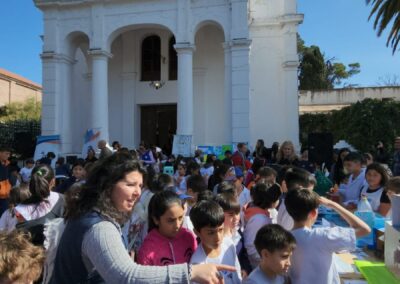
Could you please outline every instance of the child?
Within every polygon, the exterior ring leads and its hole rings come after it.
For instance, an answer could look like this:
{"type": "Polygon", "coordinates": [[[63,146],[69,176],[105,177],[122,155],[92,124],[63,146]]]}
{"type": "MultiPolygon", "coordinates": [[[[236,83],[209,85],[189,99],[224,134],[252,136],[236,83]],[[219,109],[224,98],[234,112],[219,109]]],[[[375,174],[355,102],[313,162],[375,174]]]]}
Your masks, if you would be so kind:
{"type": "Polygon", "coordinates": [[[19,173],[20,173],[21,178],[23,183],[29,183],[30,178],[31,176],[32,170],[34,166],[34,160],[32,159],[27,159],[25,163],[25,167],[22,168],[19,173]]]}
{"type": "Polygon", "coordinates": [[[83,159],[77,159],[73,165],[72,170],[72,177],[71,177],[59,185],[58,185],[54,191],[59,193],[64,194],[69,190],[74,183],[82,183],[86,179],[85,162],[83,159]]]}
{"type": "Polygon", "coordinates": [[[360,198],[361,191],[363,187],[367,185],[365,178],[365,168],[362,167],[363,159],[360,153],[352,152],[347,155],[344,159],[344,167],[346,171],[350,174],[349,182],[344,187],[339,190],[339,192],[342,198],[342,202],[347,205],[353,204],[352,208],[357,208],[355,206],[360,198]]]}
{"type": "Polygon", "coordinates": [[[270,224],[264,226],[258,231],[254,242],[261,259],[259,266],[254,270],[244,282],[247,284],[256,284],[260,283],[271,284],[289,284],[290,280],[286,274],[288,271],[291,264],[290,259],[292,253],[296,246],[296,241],[293,235],[284,229],[280,225],[274,224],[270,224]]]}
{"type": "Polygon", "coordinates": [[[220,206],[223,210],[224,214],[224,237],[232,242],[237,249],[242,236],[238,232],[240,220],[240,205],[238,202],[236,197],[231,193],[226,192],[219,194],[215,197],[215,200],[220,206]]]}
{"type": "Polygon", "coordinates": [[[224,181],[220,183],[216,186],[216,192],[213,194],[215,195],[223,193],[229,193],[234,195],[236,199],[238,197],[235,185],[234,186],[234,182],[230,181],[224,181]]]}
{"type": "Polygon", "coordinates": [[[4,232],[0,232],[0,257],[1,261],[0,268],[0,283],[32,283],[38,280],[41,274],[45,258],[44,252],[42,248],[34,245],[29,241],[29,237],[19,231],[14,230],[14,231],[8,233],[4,232]]]}
{"type": "MultiPolygon", "coordinates": [[[[313,191],[313,185],[312,178],[311,174],[307,171],[303,169],[299,168],[290,168],[286,170],[282,183],[282,186],[284,194],[289,191],[294,190],[301,188],[307,188],[313,191]]],[[[278,214],[277,223],[287,230],[291,230],[294,224],[293,220],[287,211],[285,205],[284,200],[284,196],[279,207],[278,214]]]]}
{"type": "Polygon", "coordinates": [[[277,172],[273,169],[269,167],[261,167],[257,172],[255,179],[251,182],[249,183],[248,187],[251,191],[251,189],[258,181],[262,179],[266,181],[268,182],[266,183],[272,184],[276,182],[277,172]]]}
{"type": "Polygon", "coordinates": [[[190,218],[194,226],[195,232],[200,239],[201,243],[193,255],[191,259],[190,263],[195,264],[202,264],[206,263],[230,265],[236,267],[238,271],[232,272],[220,272],[223,276],[225,284],[235,283],[241,283],[240,267],[238,259],[236,255],[236,249],[232,242],[224,240],[224,221],[225,219],[223,210],[216,202],[203,200],[201,201],[193,207],[190,213],[190,218]]]}
{"type": "Polygon", "coordinates": [[[341,206],[337,203],[319,196],[314,192],[307,189],[290,190],[285,197],[285,204],[288,212],[294,220],[294,225],[292,233],[296,239],[297,245],[292,258],[293,265],[290,269],[290,276],[293,283],[316,283],[321,284],[340,283],[339,275],[335,268],[332,255],[336,252],[346,250],[351,251],[356,249],[356,237],[361,237],[369,234],[371,230],[368,225],[349,211],[341,206]],[[328,227],[312,228],[318,216],[318,208],[320,204],[333,209],[350,225],[350,228],[336,227],[328,227]]]}
{"type": "Polygon", "coordinates": [[[251,200],[250,190],[243,184],[244,182],[244,176],[243,169],[240,167],[235,167],[235,169],[236,179],[234,183],[236,190],[236,195],[237,193],[239,203],[241,207],[250,202],[251,200]]]}
{"type": "Polygon", "coordinates": [[[15,229],[15,227],[18,222],[18,221],[15,215],[14,209],[17,205],[30,197],[30,193],[28,184],[24,183],[23,183],[18,186],[13,188],[10,192],[9,203],[9,209],[4,212],[0,219],[0,231],[5,231],[9,232],[15,229]]]}
{"type": "Polygon", "coordinates": [[[195,161],[193,160],[189,162],[187,166],[187,175],[191,176],[194,175],[200,175],[200,165],[195,161]]]}
{"type": "Polygon", "coordinates": [[[176,184],[176,185],[181,193],[186,193],[187,189],[186,178],[186,165],[182,162],[178,165],[177,170],[174,176],[176,184]]]}
{"type": "MultiPolygon", "coordinates": [[[[394,177],[390,178],[387,184],[386,189],[386,194],[388,194],[383,196],[385,196],[389,199],[386,200],[389,201],[389,205],[391,206],[391,199],[394,194],[400,194],[400,177],[398,176],[399,177],[394,177]]],[[[391,211],[389,208],[389,213],[388,211],[387,215],[390,219],[392,215],[390,211],[391,211]]]]}
{"type": "Polygon", "coordinates": [[[154,187],[156,188],[152,190],[154,191],[158,191],[157,192],[165,190],[168,188],[176,186],[172,177],[172,176],[162,173],[158,175],[157,179],[154,180],[153,188],[154,187]]]}
{"type": "Polygon", "coordinates": [[[247,275],[251,272],[251,266],[248,259],[246,251],[244,247],[244,243],[243,234],[240,228],[241,215],[241,208],[239,203],[237,199],[234,194],[227,192],[216,195],[214,199],[221,207],[224,212],[224,241],[229,241],[233,243],[236,249],[236,253],[238,257],[240,265],[242,269],[242,276],[247,275]]]}
{"type": "Polygon", "coordinates": [[[263,226],[267,224],[276,223],[275,216],[276,210],[281,194],[281,190],[279,185],[275,184],[271,186],[263,183],[258,183],[253,188],[251,192],[252,200],[244,210],[244,243],[246,248],[250,263],[253,269],[259,265],[260,257],[254,245],[254,241],[257,231],[263,226]]]}
{"type": "Polygon", "coordinates": [[[373,210],[373,211],[377,212],[383,216],[387,216],[386,215],[390,209],[390,202],[384,189],[388,180],[387,172],[383,166],[377,163],[372,163],[367,167],[365,175],[367,183],[367,186],[364,186],[361,192],[361,196],[366,196],[373,210]]]}
{"type": "Polygon", "coordinates": [[[197,203],[197,199],[199,194],[207,190],[207,186],[203,178],[199,175],[193,175],[188,178],[187,183],[187,190],[186,194],[191,196],[192,198],[188,200],[189,206],[188,215],[192,206],[196,203],[197,203]]]}
{"type": "Polygon", "coordinates": [[[160,266],[164,266],[172,264],[181,264],[189,262],[191,257],[197,246],[195,238],[193,234],[182,226],[184,215],[184,207],[181,200],[176,193],[166,189],[166,191],[156,193],[152,198],[149,205],[149,232],[144,241],[138,253],[137,262],[143,265],[160,266]]]}

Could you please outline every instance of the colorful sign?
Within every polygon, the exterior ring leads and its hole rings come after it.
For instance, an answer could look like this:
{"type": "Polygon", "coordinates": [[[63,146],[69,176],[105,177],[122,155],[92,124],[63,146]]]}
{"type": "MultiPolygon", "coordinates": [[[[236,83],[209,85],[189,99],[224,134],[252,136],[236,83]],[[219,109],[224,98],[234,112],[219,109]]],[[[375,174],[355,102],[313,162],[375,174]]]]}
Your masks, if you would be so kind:
{"type": "Polygon", "coordinates": [[[61,150],[61,142],[60,135],[51,135],[47,136],[38,136],[35,150],[34,155],[34,160],[36,161],[41,159],[42,158],[47,156],[47,153],[52,152],[53,152],[57,157],[61,150]]]}
{"type": "Polygon", "coordinates": [[[232,151],[233,148],[232,145],[222,145],[218,146],[197,146],[197,150],[198,149],[202,151],[204,156],[206,156],[209,154],[213,154],[217,156],[217,158],[221,160],[224,159],[224,155],[226,150],[232,151]]]}
{"type": "Polygon", "coordinates": [[[100,139],[100,136],[101,132],[99,128],[94,128],[96,129],[88,129],[84,137],[84,143],[82,151],[82,157],[85,158],[86,158],[87,154],[89,149],[93,149],[96,153],[97,147],[97,145],[100,139]]]}

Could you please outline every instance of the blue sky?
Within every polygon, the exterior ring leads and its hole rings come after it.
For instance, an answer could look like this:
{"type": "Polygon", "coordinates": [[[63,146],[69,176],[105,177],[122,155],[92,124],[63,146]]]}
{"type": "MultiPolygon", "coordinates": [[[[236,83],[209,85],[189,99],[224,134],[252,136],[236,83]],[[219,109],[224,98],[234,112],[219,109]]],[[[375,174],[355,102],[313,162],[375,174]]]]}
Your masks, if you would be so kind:
{"type": "MultiPolygon", "coordinates": [[[[380,38],[376,37],[376,33],[372,28],[372,22],[367,21],[370,9],[365,4],[365,0],[298,0],[298,11],[305,14],[304,22],[299,29],[300,34],[305,41],[306,45],[318,45],[328,58],[333,57],[346,64],[358,61],[361,65],[361,73],[350,79],[348,83],[364,86],[376,86],[380,77],[396,75],[400,77],[400,51],[393,56],[391,49],[386,47],[386,33],[380,38]]],[[[0,36],[0,67],[21,75],[36,82],[41,83],[41,62],[39,56],[42,45],[40,36],[43,32],[42,23],[42,14],[33,4],[33,0],[2,0],[0,14],[0,24],[2,28],[0,36]]]]}

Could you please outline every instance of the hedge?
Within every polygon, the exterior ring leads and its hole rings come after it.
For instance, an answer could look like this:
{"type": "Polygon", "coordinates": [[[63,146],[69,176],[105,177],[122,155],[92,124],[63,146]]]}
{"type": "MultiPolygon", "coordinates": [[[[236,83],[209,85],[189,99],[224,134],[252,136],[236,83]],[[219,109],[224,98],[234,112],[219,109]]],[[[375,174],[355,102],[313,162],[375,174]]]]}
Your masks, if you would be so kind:
{"type": "Polygon", "coordinates": [[[366,99],[352,105],[330,113],[316,114],[304,114],[299,117],[300,127],[300,140],[303,146],[307,146],[307,138],[309,133],[332,132],[335,142],[345,140],[360,151],[365,152],[374,151],[374,146],[378,141],[382,141],[388,150],[391,150],[395,136],[400,136],[400,103],[390,99],[384,100],[370,99],[366,99]]]}
{"type": "Polygon", "coordinates": [[[41,129],[40,121],[36,120],[12,120],[14,121],[0,122],[0,146],[9,148],[22,159],[28,158],[33,156],[36,144],[36,137],[40,135],[41,129]]]}

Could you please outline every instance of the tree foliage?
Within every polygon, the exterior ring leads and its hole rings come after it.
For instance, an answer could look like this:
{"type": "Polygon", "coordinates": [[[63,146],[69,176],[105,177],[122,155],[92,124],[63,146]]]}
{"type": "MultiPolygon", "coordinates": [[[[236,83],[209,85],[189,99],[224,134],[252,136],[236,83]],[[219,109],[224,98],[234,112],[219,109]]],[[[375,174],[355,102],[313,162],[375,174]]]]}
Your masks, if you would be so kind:
{"type": "Polygon", "coordinates": [[[351,63],[346,66],[345,64],[338,62],[337,63],[335,58],[326,59],[323,53],[321,52],[319,47],[314,45],[307,47],[304,42],[298,34],[297,41],[297,45],[300,63],[299,70],[299,90],[321,90],[332,89],[336,86],[342,84],[343,80],[347,79],[360,72],[360,63],[351,63]]]}
{"type": "Polygon", "coordinates": [[[11,103],[0,108],[0,122],[3,122],[19,120],[33,120],[37,121],[40,120],[41,114],[41,103],[36,101],[33,97],[23,102],[17,102],[11,103]]]}
{"type": "Polygon", "coordinates": [[[369,16],[369,20],[375,16],[374,23],[374,28],[377,32],[378,36],[381,36],[382,32],[392,23],[393,23],[388,36],[386,45],[391,47],[394,54],[397,49],[398,45],[400,41],[400,0],[366,0],[367,5],[371,4],[372,8],[371,12],[369,16]]]}
{"type": "Polygon", "coordinates": [[[386,100],[366,99],[350,106],[327,114],[305,114],[300,117],[300,139],[305,146],[307,142],[308,133],[319,132],[331,132],[334,137],[334,141],[345,140],[358,149],[365,152],[373,150],[373,146],[379,141],[381,141],[390,148],[395,137],[400,135],[400,103],[392,100],[386,100]]]}

